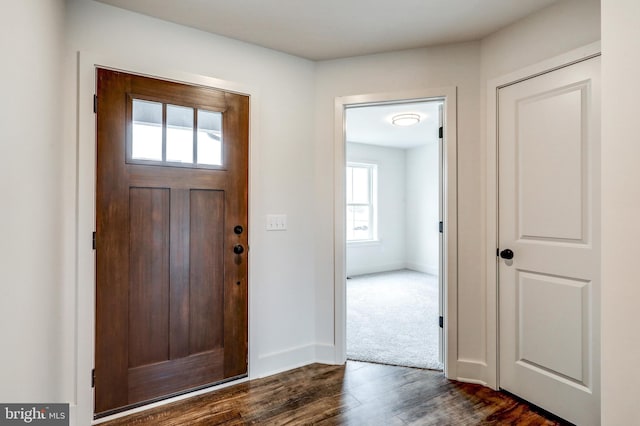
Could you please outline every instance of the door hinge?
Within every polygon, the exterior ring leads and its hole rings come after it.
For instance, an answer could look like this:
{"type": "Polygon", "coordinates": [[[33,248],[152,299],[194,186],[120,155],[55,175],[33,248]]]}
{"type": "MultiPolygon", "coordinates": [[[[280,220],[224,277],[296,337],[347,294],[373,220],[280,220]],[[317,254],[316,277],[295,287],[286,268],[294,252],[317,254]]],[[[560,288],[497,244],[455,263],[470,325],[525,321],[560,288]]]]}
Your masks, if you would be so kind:
{"type": "Polygon", "coordinates": [[[439,327],[442,328],[443,328],[444,324],[444,320],[443,316],[439,316],[439,327]]]}
{"type": "Polygon", "coordinates": [[[443,126],[439,127],[439,139],[443,139],[443,127],[441,127],[443,126]]]}
{"type": "Polygon", "coordinates": [[[96,378],[95,369],[92,369],[91,374],[91,387],[94,388],[95,386],[95,382],[96,378]]]}
{"type": "Polygon", "coordinates": [[[95,250],[96,250],[96,232],[92,232],[92,249],[95,250]]]}
{"type": "Polygon", "coordinates": [[[94,94],[93,99],[93,112],[96,113],[97,113],[98,104],[98,100],[97,95],[94,94]]]}
{"type": "Polygon", "coordinates": [[[439,223],[439,232],[442,233],[443,233],[443,223],[441,220],[439,223]]]}

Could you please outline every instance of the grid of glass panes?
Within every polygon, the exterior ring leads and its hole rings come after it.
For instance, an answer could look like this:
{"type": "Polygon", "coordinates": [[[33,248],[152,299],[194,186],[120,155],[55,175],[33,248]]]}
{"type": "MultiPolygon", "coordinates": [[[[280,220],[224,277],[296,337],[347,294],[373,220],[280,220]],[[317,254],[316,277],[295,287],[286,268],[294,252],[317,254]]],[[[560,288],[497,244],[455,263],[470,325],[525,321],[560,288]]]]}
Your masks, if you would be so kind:
{"type": "Polygon", "coordinates": [[[374,222],[374,177],[375,165],[371,164],[360,164],[351,163],[347,164],[346,179],[347,205],[347,241],[362,241],[373,240],[375,235],[374,222]]]}
{"type": "Polygon", "coordinates": [[[223,139],[222,134],[222,113],[211,111],[138,99],[134,99],[132,107],[132,131],[130,143],[130,161],[145,163],[163,163],[191,167],[209,167],[222,166],[223,139]]]}

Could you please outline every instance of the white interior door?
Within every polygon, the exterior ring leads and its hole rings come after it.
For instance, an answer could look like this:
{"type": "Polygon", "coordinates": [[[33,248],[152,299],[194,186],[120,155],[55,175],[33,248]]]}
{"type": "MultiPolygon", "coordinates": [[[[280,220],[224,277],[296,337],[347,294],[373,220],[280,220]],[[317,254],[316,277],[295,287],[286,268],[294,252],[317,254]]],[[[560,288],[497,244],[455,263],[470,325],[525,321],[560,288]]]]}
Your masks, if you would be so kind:
{"type": "Polygon", "coordinates": [[[600,414],[600,319],[600,58],[596,57],[500,89],[498,95],[499,203],[499,285],[500,387],[576,424],[583,425],[599,424],[600,414]]]}

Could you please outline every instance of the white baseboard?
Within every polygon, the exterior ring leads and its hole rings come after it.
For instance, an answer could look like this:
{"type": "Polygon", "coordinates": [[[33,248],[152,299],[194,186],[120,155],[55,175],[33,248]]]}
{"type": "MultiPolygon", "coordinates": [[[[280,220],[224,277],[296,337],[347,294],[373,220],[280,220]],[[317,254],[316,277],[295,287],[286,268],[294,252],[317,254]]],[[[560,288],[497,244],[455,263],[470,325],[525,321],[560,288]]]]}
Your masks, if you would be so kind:
{"type": "Polygon", "coordinates": [[[258,356],[257,365],[252,366],[253,373],[255,374],[254,378],[264,377],[279,373],[310,364],[316,362],[316,344],[310,344],[272,353],[258,356]]]}
{"type": "Polygon", "coordinates": [[[331,344],[316,344],[315,347],[315,362],[326,364],[340,364],[336,360],[336,352],[335,354],[336,349],[335,345],[331,344]]]}
{"type": "Polygon", "coordinates": [[[364,267],[359,267],[351,268],[347,267],[347,276],[355,276],[360,275],[377,273],[398,270],[405,269],[405,262],[397,262],[395,263],[375,265],[372,265],[364,267]]]}
{"type": "Polygon", "coordinates": [[[358,267],[348,268],[347,272],[347,276],[353,276],[377,273],[407,269],[432,275],[438,275],[439,272],[437,266],[417,263],[409,262],[399,262],[380,265],[372,265],[364,267],[358,267]]]}
{"type": "Polygon", "coordinates": [[[408,262],[405,264],[405,268],[407,269],[432,275],[438,275],[439,272],[437,266],[418,263],[408,262]]]}
{"type": "Polygon", "coordinates": [[[486,363],[482,361],[472,360],[458,360],[456,368],[456,376],[455,380],[467,383],[479,384],[484,386],[488,386],[486,381],[484,379],[487,367],[486,363]]]}

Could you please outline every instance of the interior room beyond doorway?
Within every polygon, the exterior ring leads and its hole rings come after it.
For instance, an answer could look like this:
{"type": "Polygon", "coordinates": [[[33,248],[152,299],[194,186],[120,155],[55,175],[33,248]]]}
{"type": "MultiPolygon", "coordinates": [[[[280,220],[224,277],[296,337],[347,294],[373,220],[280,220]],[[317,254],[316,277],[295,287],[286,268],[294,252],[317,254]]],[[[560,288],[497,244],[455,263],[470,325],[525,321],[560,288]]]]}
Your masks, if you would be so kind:
{"type": "Polygon", "coordinates": [[[347,300],[347,358],[357,360],[435,369],[442,369],[441,338],[438,320],[442,308],[439,278],[441,261],[439,224],[441,216],[441,157],[440,136],[442,100],[426,100],[418,102],[401,102],[349,107],[346,111],[346,246],[347,300]]]}

